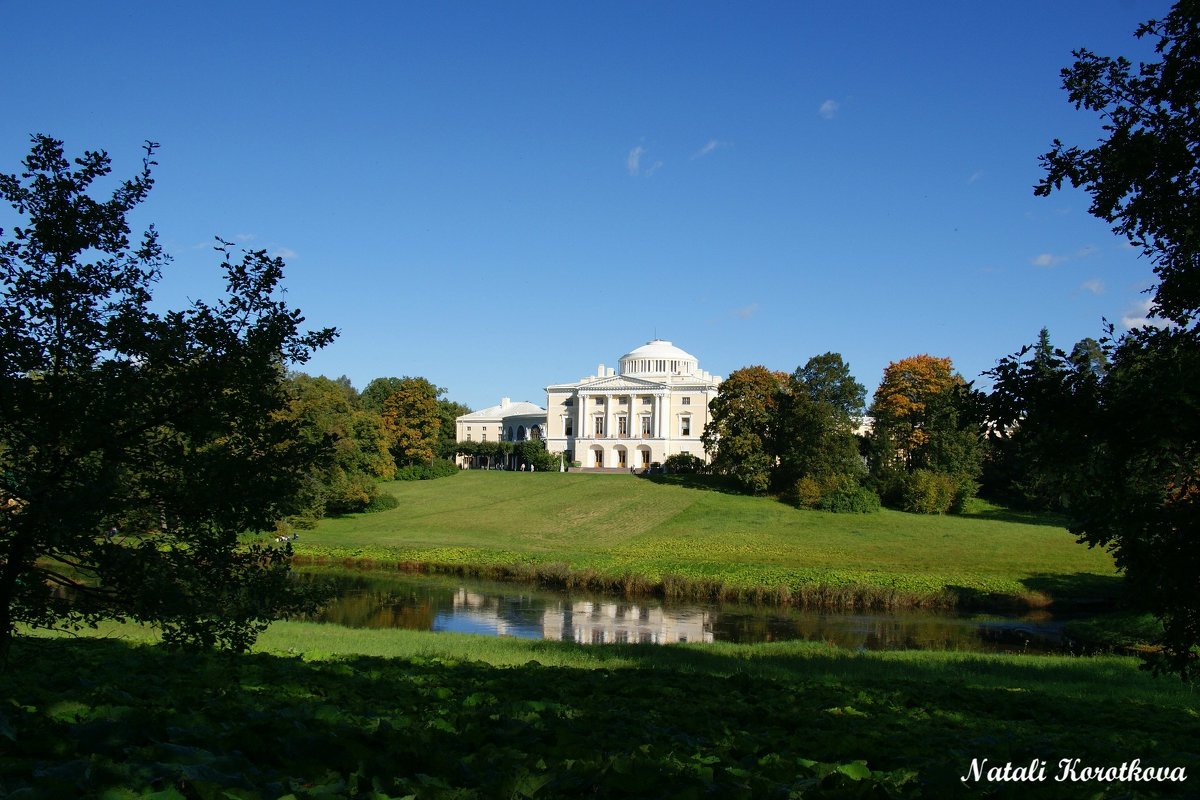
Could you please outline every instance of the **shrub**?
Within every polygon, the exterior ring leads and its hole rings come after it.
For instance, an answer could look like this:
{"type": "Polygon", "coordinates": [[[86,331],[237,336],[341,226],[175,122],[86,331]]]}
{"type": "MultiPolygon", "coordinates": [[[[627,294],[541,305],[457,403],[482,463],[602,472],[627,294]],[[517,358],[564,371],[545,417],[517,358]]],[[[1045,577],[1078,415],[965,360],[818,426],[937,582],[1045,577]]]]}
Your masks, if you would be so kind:
{"type": "Polygon", "coordinates": [[[902,499],[902,510],[912,513],[935,514],[946,514],[954,507],[959,496],[960,481],[956,476],[928,470],[918,469],[910,474],[904,484],[902,499]]]}
{"type": "Polygon", "coordinates": [[[805,476],[796,482],[793,491],[793,495],[790,499],[793,504],[801,508],[814,509],[819,506],[821,499],[821,486],[812,476],[805,476]]]}
{"type": "Polygon", "coordinates": [[[364,510],[365,512],[372,513],[397,508],[399,505],[399,499],[394,495],[378,490],[364,510]]]}
{"type": "Polygon", "coordinates": [[[670,456],[665,459],[664,466],[667,473],[674,474],[698,474],[702,472],[705,466],[703,461],[695,455],[688,453],[678,453],[670,456]]]}
{"type": "Polygon", "coordinates": [[[801,508],[823,510],[838,513],[877,513],[881,507],[879,496],[872,490],[861,485],[858,479],[851,475],[836,474],[824,476],[819,479],[810,476],[806,476],[797,481],[789,498],[790,502],[801,508]]]}

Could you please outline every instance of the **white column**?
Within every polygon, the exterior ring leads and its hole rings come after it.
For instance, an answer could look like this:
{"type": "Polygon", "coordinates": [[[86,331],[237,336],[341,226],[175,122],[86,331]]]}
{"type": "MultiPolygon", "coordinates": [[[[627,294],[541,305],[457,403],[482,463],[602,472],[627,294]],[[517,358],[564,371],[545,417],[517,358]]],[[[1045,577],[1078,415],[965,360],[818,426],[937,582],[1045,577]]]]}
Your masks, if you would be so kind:
{"type": "Polygon", "coordinates": [[[586,427],[587,418],[586,415],[586,396],[581,393],[578,395],[579,405],[579,419],[576,431],[576,438],[581,439],[586,438],[588,434],[586,427]]]}
{"type": "Polygon", "coordinates": [[[660,395],[655,395],[655,399],[654,406],[655,410],[654,415],[654,424],[655,438],[663,438],[663,427],[662,422],[664,402],[664,398],[660,395]]]}

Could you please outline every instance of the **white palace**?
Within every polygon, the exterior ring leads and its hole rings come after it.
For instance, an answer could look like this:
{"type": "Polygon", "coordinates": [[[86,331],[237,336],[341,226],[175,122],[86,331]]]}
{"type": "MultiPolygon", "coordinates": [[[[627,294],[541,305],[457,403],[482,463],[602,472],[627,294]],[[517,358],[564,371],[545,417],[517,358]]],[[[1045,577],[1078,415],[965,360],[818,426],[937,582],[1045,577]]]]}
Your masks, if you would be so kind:
{"type": "Polygon", "coordinates": [[[601,364],[595,374],[573,382],[546,386],[547,400],[545,410],[530,403],[510,403],[506,398],[497,406],[456,418],[457,441],[499,439],[517,441],[529,438],[544,438],[549,452],[563,453],[566,463],[578,462],[586,470],[623,471],[648,468],[674,454],[687,453],[708,461],[700,437],[709,419],[709,402],[716,397],[721,378],[699,369],[696,357],[666,341],[656,339],[620,357],[617,372],[601,364]]]}

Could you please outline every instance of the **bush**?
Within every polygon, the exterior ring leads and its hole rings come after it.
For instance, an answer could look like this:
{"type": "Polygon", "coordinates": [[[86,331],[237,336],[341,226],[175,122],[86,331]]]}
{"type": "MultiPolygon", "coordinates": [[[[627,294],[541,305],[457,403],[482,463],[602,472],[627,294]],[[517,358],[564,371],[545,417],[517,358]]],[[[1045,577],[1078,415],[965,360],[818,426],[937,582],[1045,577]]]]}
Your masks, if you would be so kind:
{"type": "Polygon", "coordinates": [[[688,453],[677,453],[665,458],[664,467],[667,473],[674,474],[698,474],[702,472],[705,466],[703,461],[695,455],[688,453]]]}
{"type": "Polygon", "coordinates": [[[399,507],[399,499],[395,496],[386,492],[378,491],[372,498],[370,502],[363,511],[371,513],[393,509],[399,507]]]}
{"type": "Polygon", "coordinates": [[[796,482],[790,501],[799,508],[817,509],[821,500],[821,486],[812,476],[805,476],[796,482]]]}
{"type": "Polygon", "coordinates": [[[441,478],[457,474],[459,470],[458,466],[452,461],[444,459],[435,459],[428,463],[412,464],[398,469],[395,478],[399,481],[426,480],[441,478]]]}
{"type": "Polygon", "coordinates": [[[953,475],[928,470],[918,469],[911,473],[905,481],[902,498],[902,510],[912,513],[933,514],[944,514],[949,512],[956,503],[959,492],[959,480],[953,475]]]}
{"type": "Polygon", "coordinates": [[[801,508],[823,510],[838,513],[877,513],[881,507],[879,496],[872,490],[861,485],[853,475],[838,474],[825,476],[819,479],[810,476],[806,476],[797,481],[789,498],[792,503],[801,508]]]}

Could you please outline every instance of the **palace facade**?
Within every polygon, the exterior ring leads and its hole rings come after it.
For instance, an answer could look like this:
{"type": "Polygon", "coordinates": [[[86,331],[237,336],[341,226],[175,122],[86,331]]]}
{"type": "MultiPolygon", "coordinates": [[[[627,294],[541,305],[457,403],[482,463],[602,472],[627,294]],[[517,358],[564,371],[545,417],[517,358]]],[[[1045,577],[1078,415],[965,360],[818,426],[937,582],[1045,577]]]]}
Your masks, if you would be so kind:
{"type": "Polygon", "coordinates": [[[721,379],[699,368],[697,358],[667,341],[655,339],[619,358],[617,370],[600,365],[595,373],[571,383],[547,385],[546,409],[530,403],[510,403],[506,397],[499,405],[456,418],[457,441],[520,440],[544,437],[548,451],[565,455],[563,461],[591,471],[622,471],[646,469],[674,454],[687,453],[708,462],[700,437],[709,419],[709,403],[716,397],[721,379]]]}
{"type": "Polygon", "coordinates": [[[696,357],[666,341],[656,339],[620,357],[616,371],[601,364],[595,374],[573,382],[547,386],[546,448],[566,454],[566,459],[590,470],[622,470],[647,468],[677,453],[687,453],[708,461],[700,438],[709,419],[709,402],[715,398],[721,379],[700,369],[696,357]]]}

